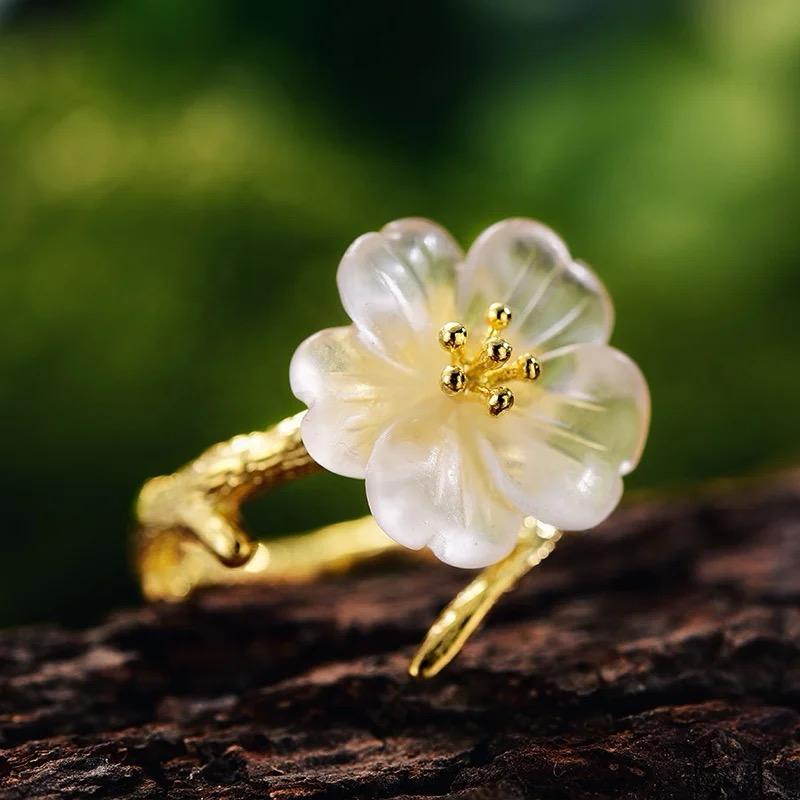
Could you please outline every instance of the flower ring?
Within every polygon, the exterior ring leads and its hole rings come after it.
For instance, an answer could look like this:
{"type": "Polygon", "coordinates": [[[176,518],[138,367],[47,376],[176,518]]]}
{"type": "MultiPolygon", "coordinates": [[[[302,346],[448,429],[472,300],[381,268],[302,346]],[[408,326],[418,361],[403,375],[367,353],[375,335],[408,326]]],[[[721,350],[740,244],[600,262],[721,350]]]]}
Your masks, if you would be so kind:
{"type": "Polygon", "coordinates": [[[623,479],[640,460],[649,425],[650,403],[646,380],[632,360],[607,344],[613,326],[613,306],[605,287],[589,267],[571,257],[563,241],[548,227],[530,219],[508,219],[486,229],[465,255],[447,231],[427,219],[402,219],[358,238],[345,253],[336,275],[342,304],[353,325],[323,330],[304,341],[293,355],[290,371],[291,390],[309,409],[301,424],[302,441],[313,460],[334,473],[365,480],[369,507],[380,528],[398,543],[414,550],[428,546],[440,560],[456,567],[475,568],[495,564],[511,552],[526,517],[563,530],[585,530],[603,521],[615,509],[623,492],[623,479]]]}
{"type": "Polygon", "coordinates": [[[309,408],[267,429],[240,435],[211,447],[175,473],[150,479],[137,499],[136,566],[145,595],[152,600],[180,600],[196,587],[244,583],[302,582],[371,558],[398,544],[417,550],[427,546],[445,563],[464,568],[486,567],[440,612],[409,665],[411,676],[433,677],[452,660],[498,599],[552,552],[564,530],[583,530],[602,522],[620,502],[624,477],[640,459],[649,423],[649,394],[643,375],[629,358],[607,345],[613,318],[612,304],[601,282],[587,266],[572,259],[559,237],[539,222],[519,218],[500,222],[482,233],[465,256],[447,232],[427,219],[402,219],[357,239],[342,258],[338,273],[339,292],[353,325],[320,331],[298,346],[289,370],[292,390],[309,408]],[[264,490],[322,468],[347,476],[364,478],[372,516],[328,526],[303,534],[255,542],[241,526],[240,506],[264,490]]]}

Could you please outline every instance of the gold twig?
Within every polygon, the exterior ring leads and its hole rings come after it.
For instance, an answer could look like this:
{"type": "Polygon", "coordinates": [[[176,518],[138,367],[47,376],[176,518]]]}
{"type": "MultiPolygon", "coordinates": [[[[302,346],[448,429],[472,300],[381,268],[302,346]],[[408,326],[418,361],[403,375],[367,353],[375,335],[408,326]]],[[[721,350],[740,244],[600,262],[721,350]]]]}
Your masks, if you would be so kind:
{"type": "MultiPolygon", "coordinates": [[[[172,475],[155,478],[146,483],[137,499],[136,565],[144,595],[151,600],[178,601],[201,586],[249,583],[305,582],[332,571],[346,571],[356,564],[399,547],[379,529],[372,516],[332,525],[307,533],[255,543],[241,527],[240,507],[244,502],[281,483],[321,470],[303,446],[300,431],[302,412],[267,430],[234,437],[205,451],[200,457],[172,475]]],[[[485,570],[457,596],[434,623],[410,667],[410,674],[426,678],[436,674],[454,657],[500,596],[551,552],[561,534],[554,529],[529,519],[512,554],[485,570]]]]}

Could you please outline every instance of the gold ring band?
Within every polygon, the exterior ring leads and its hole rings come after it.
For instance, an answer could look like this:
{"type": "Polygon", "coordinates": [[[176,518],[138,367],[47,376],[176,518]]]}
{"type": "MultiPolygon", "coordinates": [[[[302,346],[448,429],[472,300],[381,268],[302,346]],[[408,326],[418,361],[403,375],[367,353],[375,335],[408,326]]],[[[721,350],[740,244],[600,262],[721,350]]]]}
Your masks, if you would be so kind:
{"type": "MultiPolygon", "coordinates": [[[[306,582],[331,571],[344,571],[362,561],[399,548],[376,524],[371,516],[323,527],[310,532],[257,543],[242,527],[240,509],[245,502],[278,485],[321,470],[308,453],[299,434],[303,411],[263,431],[240,435],[212,447],[177,472],[149,480],[143,487],[136,502],[135,565],[144,595],[149,600],[178,601],[200,587],[254,583],[306,582]]],[[[561,531],[528,517],[513,551],[501,561],[481,571],[436,618],[408,668],[411,676],[432,677],[451,661],[502,594],[512,589],[519,579],[551,553],[561,536],[561,531]]]]}

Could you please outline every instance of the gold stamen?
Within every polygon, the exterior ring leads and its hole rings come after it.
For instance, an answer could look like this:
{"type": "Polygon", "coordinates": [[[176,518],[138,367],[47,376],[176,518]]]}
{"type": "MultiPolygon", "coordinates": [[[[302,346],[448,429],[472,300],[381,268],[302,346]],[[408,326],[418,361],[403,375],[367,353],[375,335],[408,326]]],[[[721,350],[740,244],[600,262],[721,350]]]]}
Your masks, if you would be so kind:
{"type": "Polygon", "coordinates": [[[439,330],[439,342],[442,347],[447,350],[452,351],[460,349],[466,345],[467,339],[467,330],[462,324],[455,322],[448,322],[439,330]]]}
{"type": "Polygon", "coordinates": [[[511,309],[506,305],[502,303],[492,303],[487,312],[486,317],[486,321],[490,328],[495,331],[501,330],[505,328],[510,324],[512,317],[511,309]]]}
{"type": "Polygon", "coordinates": [[[484,348],[487,356],[491,361],[497,364],[503,364],[507,362],[511,356],[512,348],[510,344],[505,339],[495,338],[488,341],[484,348]]]}
{"type": "Polygon", "coordinates": [[[514,380],[535,381],[541,373],[541,366],[537,359],[532,355],[528,353],[517,358],[513,363],[509,363],[495,370],[485,373],[484,379],[489,381],[495,384],[514,380]]]}
{"type": "Polygon", "coordinates": [[[466,353],[467,329],[459,322],[448,322],[439,330],[439,344],[451,354],[451,364],[444,368],[440,376],[440,388],[448,395],[464,394],[485,400],[490,415],[495,417],[514,406],[514,393],[502,384],[509,381],[535,381],[541,373],[541,365],[532,354],[526,353],[511,362],[512,346],[508,341],[498,336],[498,332],[508,326],[512,317],[511,311],[504,303],[493,303],[484,317],[490,327],[478,352],[471,356],[466,353]]]}
{"type": "Polygon", "coordinates": [[[464,371],[460,366],[454,365],[449,365],[443,369],[440,380],[440,384],[443,391],[447,394],[458,394],[464,392],[467,386],[467,377],[464,371]]]}
{"type": "Polygon", "coordinates": [[[498,387],[492,391],[488,401],[488,407],[489,413],[493,416],[497,416],[514,406],[514,395],[507,387],[498,387]]]}
{"type": "Polygon", "coordinates": [[[517,359],[517,364],[523,379],[530,381],[538,379],[541,373],[541,366],[539,361],[530,353],[526,353],[517,359]]]}
{"type": "Polygon", "coordinates": [[[511,355],[512,347],[506,340],[498,338],[490,338],[484,344],[477,356],[466,364],[467,371],[473,375],[480,376],[484,376],[489,374],[499,366],[507,362],[511,355]]]}

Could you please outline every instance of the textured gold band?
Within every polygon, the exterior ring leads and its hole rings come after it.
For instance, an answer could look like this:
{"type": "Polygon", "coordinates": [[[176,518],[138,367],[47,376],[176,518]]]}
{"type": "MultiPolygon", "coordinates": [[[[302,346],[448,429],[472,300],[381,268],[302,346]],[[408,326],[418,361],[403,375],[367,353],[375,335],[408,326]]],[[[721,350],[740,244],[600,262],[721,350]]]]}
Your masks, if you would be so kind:
{"type": "MultiPolygon", "coordinates": [[[[254,542],[241,527],[240,509],[243,503],[274,486],[323,469],[310,458],[300,438],[301,412],[264,431],[241,435],[212,447],[176,473],[152,479],[143,486],[136,504],[135,562],[144,595],[151,600],[177,601],[202,586],[309,581],[323,573],[346,570],[357,563],[398,547],[369,517],[328,526],[308,533],[261,542],[254,542]]],[[[411,663],[410,674],[427,678],[439,672],[457,653],[500,596],[552,552],[562,533],[529,518],[523,527],[515,550],[499,563],[482,571],[439,615],[411,663]]]]}

